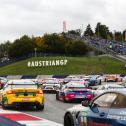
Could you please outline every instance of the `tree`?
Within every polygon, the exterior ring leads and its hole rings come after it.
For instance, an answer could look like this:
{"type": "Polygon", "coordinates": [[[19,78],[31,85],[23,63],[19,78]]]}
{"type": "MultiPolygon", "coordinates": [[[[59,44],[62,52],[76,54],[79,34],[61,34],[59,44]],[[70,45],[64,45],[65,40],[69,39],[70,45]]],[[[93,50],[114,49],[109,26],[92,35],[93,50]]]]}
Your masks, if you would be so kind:
{"type": "Polygon", "coordinates": [[[95,29],[95,35],[98,37],[100,37],[100,28],[101,24],[102,23],[98,22],[95,29]]]}
{"type": "Polygon", "coordinates": [[[18,57],[26,56],[34,51],[35,45],[34,41],[29,37],[26,35],[25,35],[19,39],[15,40],[14,42],[9,48],[8,52],[10,57],[14,58],[15,57],[19,58],[18,57]]]}
{"type": "Polygon", "coordinates": [[[118,41],[123,41],[123,35],[120,31],[116,31],[115,34],[115,40],[118,41]]]}
{"type": "Polygon", "coordinates": [[[81,30],[79,29],[75,29],[77,30],[72,30],[68,31],[68,34],[71,34],[79,36],[81,35],[81,30]]]}
{"type": "Polygon", "coordinates": [[[47,47],[45,49],[46,53],[64,53],[65,51],[65,44],[63,44],[67,41],[66,40],[63,35],[59,35],[54,33],[55,34],[45,34],[43,37],[44,45],[42,46],[47,47]]]}
{"type": "Polygon", "coordinates": [[[109,38],[110,39],[114,38],[112,37],[112,33],[109,31],[109,28],[106,25],[101,24],[100,22],[98,22],[95,29],[95,33],[97,37],[103,38],[103,39],[108,39],[109,38]],[[111,37],[112,37],[112,38],[111,37]]]}
{"type": "Polygon", "coordinates": [[[109,34],[107,34],[107,39],[109,40],[113,40],[114,38],[114,36],[112,32],[109,32],[109,34]]]}
{"type": "Polygon", "coordinates": [[[4,56],[8,57],[8,49],[11,44],[11,42],[10,41],[6,41],[5,43],[0,44],[0,58],[4,57],[4,56]]]}
{"type": "Polygon", "coordinates": [[[126,30],[124,30],[123,33],[123,41],[126,41],[126,30]]]}
{"type": "Polygon", "coordinates": [[[88,49],[90,49],[88,47],[84,42],[80,41],[70,41],[68,42],[67,42],[65,46],[66,46],[66,51],[65,49],[66,54],[80,55],[82,55],[89,51],[88,49]]]}
{"type": "Polygon", "coordinates": [[[85,36],[93,36],[94,34],[92,29],[91,28],[90,24],[88,24],[84,33],[85,36]]]}
{"type": "Polygon", "coordinates": [[[85,54],[88,50],[88,48],[85,44],[84,42],[80,41],[76,41],[74,42],[73,42],[72,46],[73,52],[72,50],[72,54],[77,55],[75,54],[81,55],[85,54]]]}

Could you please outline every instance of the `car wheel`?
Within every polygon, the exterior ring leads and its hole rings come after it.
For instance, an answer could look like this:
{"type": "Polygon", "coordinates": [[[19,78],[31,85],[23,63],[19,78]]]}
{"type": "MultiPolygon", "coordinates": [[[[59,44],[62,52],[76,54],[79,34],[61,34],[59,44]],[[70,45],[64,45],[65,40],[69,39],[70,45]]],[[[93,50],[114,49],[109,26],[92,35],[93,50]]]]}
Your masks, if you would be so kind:
{"type": "Polygon", "coordinates": [[[7,109],[8,108],[4,105],[4,101],[2,99],[2,107],[3,109],[7,109]]]}
{"type": "Polygon", "coordinates": [[[43,110],[44,108],[44,104],[40,105],[36,105],[36,109],[39,110],[43,110]]]}
{"type": "Polygon", "coordinates": [[[74,126],[74,121],[72,115],[71,117],[71,113],[70,115],[69,113],[65,115],[64,120],[64,126],[74,126]]]}
{"type": "Polygon", "coordinates": [[[101,79],[99,82],[99,85],[101,85],[101,79]]]}
{"type": "Polygon", "coordinates": [[[56,100],[59,100],[59,96],[57,92],[56,95],[56,100]]]}
{"type": "Polygon", "coordinates": [[[64,96],[63,101],[65,103],[69,102],[65,99],[65,98],[64,96]]]}

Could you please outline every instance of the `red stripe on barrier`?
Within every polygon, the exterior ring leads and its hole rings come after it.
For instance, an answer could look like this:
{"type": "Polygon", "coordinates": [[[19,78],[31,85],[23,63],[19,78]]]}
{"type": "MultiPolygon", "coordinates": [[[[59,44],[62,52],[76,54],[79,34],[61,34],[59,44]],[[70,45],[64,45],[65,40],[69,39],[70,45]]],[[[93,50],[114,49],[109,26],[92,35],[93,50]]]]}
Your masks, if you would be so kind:
{"type": "Polygon", "coordinates": [[[42,119],[35,117],[25,114],[21,113],[17,113],[13,114],[14,113],[10,114],[0,114],[0,116],[7,118],[14,121],[33,121],[42,120],[42,119]]]}

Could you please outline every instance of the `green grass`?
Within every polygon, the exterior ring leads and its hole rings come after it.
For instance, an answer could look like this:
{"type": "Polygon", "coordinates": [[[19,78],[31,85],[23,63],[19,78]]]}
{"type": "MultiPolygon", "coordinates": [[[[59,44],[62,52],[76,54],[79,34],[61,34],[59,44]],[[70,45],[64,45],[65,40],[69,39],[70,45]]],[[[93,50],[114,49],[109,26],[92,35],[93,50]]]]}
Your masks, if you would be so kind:
{"type": "Polygon", "coordinates": [[[49,75],[53,74],[58,75],[77,74],[88,74],[95,73],[93,74],[104,73],[113,73],[126,74],[126,70],[124,67],[125,64],[122,62],[112,58],[105,56],[101,56],[103,57],[98,58],[100,57],[48,57],[30,58],[26,60],[23,60],[7,66],[1,67],[0,68],[0,75],[49,75]],[[56,66],[31,68],[27,67],[27,62],[29,61],[33,61],[38,60],[36,61],[43,60],[50,60],[52,59],[68,59],[68,62],[66,66],[56,66]]]}

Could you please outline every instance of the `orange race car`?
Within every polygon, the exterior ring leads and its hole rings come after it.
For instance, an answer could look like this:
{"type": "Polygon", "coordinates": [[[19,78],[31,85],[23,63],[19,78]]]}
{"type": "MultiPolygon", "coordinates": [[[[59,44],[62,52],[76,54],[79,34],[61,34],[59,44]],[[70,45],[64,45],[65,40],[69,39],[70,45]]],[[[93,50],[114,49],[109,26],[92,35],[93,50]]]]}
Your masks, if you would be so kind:
{"type": "Polygon", "coordinates": [[[118,75],[106,75],[105,78],[105,82],[121,82],[122,80],[122,78],[118,75]]]}

